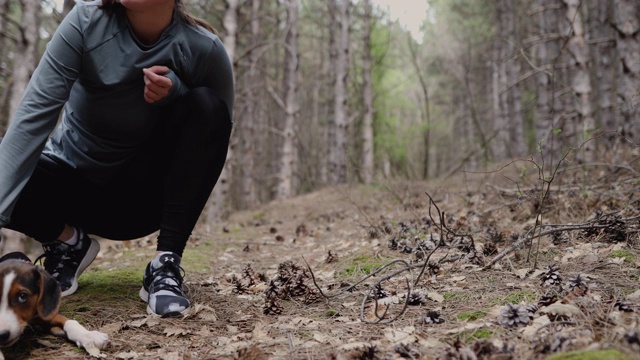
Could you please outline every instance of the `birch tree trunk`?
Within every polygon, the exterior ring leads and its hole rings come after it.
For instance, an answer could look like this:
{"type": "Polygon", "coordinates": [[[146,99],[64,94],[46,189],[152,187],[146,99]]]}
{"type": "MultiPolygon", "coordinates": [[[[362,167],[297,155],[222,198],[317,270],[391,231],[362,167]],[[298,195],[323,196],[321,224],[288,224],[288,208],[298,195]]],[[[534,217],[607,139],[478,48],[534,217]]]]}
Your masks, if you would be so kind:
{"type": "Polygon", "coordinates": [[[621,134],[634,142],[638,142],[640,138],[640,127],[639,123],[640,115],[640,6],[637,0],[614,0],[614,14],[613,25],[617,32],[617,36],[616,43],[619,56],[618,73],[619,73],[617,94],[619,99],[618,105],[621,113],[621,134]]]}
{"type": "MultiPolygon", "coordinates": [[[[227,154],[225,165],[215,186],[209,199],[209,204],[207,208],[206,221],[208,226],[216,221],[224,218],[228,215],[230,198],[230,174],[232,173],[233,141],[231,141],[227,154]]],[[[223,23],[225,30],[225,34],[222,40],[229,57],[235,69],[235,63],[237,36],[237,24],[239,0],[226,0],[227,4],[227,8],[224,15],[223,23]]]]}
{"type": "Polygon", "coordinates": [[[333,129],[333,137],[329,139],[329,181],[333,184],[347,183],[347,116],[347,87],[349,52],[349,14],[350,0],[331,0],[337,4],[337,15],[339,31],[336,44],[337,48],[337,54],[335,66],[334,113],[333,120],[330,125],[333,129]]]}
{"type": "MultiPolygon", "coordinates": [[[[567,6],[566,11],[566,18],[569,23],[571,31],[567,46],[572,59],[571,65],[572,71],[571,87],[575,96],[577,115],[574,120],[577,122],[575,128],[580,131],[576,134],[578,143],[590,136],[595,128],[591,106],[591,95],[592,89],[589,69],[588,65],[590,61],[588,49],[584,35],[584,27],[580,10],[580,0],[563,0],[567,6]]],[[[583,153],[585,161],[589,161],[593,160],[593,146],[587,143],[583,153]]]]}
{"type": "Polygon", "coordinates": [[[364,19],[363,42],[364,49],[363,62],[363,99],[364,109],[362,130],[363,152],[363,156],[362,172],[364,185],[373,183],[374,169],[374,144],[373,121],[374,113],[373,102],[372,67],[371,50],[371,27],[372,7],[371,0],[364,0],[364,19]]]}
{"type": "Polygon", "coordinates": [[[287,5],[287,22],[288,30],[285,40],[284,72],[285,94],[285,102],[281,105],[284,109],[285,115],[282,144],[282,148],[279,171],[279,182],[277,188],[277,198],[287,198],[293,195],[294,166],[297,159],[295,148],[297,117],[299,113],[297,76],[298,74],[298,55],[297,51],[298,31],[297,27],[298,9],[298,0],[288,0],[287,5]]]}

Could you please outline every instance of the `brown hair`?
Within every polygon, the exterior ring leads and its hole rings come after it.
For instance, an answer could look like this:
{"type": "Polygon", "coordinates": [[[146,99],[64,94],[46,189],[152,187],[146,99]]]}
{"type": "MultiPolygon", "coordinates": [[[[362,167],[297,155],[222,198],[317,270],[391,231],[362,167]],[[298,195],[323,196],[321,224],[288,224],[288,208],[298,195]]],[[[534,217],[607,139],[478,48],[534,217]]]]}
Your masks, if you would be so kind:
{"type": "MultiPolygon", "coordinates": [[[[197,28],[199,26],[200,26],[217,35],[217,30],[207,22],[200,18],[194,16],[190,14],[187,10],[185,5],[182,0],[175,0],[175,8],[174,12],[184,21],[189,24],[197,28]]],[[[118,0],[103,0],[101,8],[109,12],[113,12],[117,8],[122,6],[118,0]]]]}

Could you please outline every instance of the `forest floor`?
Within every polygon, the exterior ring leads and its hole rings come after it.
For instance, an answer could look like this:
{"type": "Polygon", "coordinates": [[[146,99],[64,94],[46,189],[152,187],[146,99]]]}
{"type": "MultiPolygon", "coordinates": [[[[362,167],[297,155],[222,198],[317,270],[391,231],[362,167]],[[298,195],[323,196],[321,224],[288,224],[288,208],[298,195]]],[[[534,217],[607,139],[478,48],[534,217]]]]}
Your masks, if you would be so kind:
{"type": "MultiPolygon", "coordinates": [[[[63,299],[61,312],[92,329],[108,333],[112,343],[99,355],[108,359],[541,359],[562,354],[563,358],[588,358],[578,351],[588,351],[596,359],[640,359],[640,192],[637,149],[627,160],[617,159],[615,165],[562,167],[553,177],[547,197],[542,200],[543,184],[531,162],[516,162],[490,173],[458,173],[449,179],[429,182],[400,182],[374,186],[339,186],[232,214],[228,221],[195,231],[181,264],[186,272],[186,288],[193,304],[190,314],[180,318],[162,319],[147,316],[138,292],[144,267],[155,251],[153,237],[126,242],[102,241],[102,252],[80,280],[78,293],[63,299]]],[[[8,359],[51,359],[90,358],[86,352],[63,340],[30,329],[16,346],[3,350],[8,359]]]]}

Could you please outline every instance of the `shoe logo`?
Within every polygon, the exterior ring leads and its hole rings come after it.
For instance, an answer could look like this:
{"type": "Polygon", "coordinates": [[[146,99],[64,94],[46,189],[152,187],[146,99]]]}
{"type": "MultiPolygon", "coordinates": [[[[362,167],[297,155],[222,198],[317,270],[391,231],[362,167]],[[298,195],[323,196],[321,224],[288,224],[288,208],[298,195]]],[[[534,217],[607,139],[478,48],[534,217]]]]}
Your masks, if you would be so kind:
{"type": "Polygon", "coordinates": [[[164,262],[165,262],[169,261],[173,263],[174,261],[174,259],[170,257],[166,257],[164,258],[164,262]]]}

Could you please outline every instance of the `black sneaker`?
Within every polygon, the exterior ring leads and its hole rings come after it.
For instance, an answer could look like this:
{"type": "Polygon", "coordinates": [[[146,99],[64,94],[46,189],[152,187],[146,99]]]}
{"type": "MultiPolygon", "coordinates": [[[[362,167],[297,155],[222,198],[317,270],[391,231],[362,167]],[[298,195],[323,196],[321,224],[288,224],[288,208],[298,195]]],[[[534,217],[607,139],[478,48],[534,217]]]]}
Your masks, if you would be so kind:
{"type": "Polygon", "coordinates": [[[141,299],[148,303],[147,310],[148,314],[164,317],[177,316],[185,313],[190,305],[189,301],[182,289],[184,270],[180,265],[180,257],[174,253],[170,252],[162,252],[153,260],[147,265],[143,280],[143,286],[139,293],[141,299]]]}
{"type": "Polygon", "coordinates": [[[96,257],[100,249],[99,242],[91,238],[80,229],[76,229],[79,239],[77,244],[72,246],[60,241],[55,241],[43,244],[44,254],[39,257],[36,261],[37,262],[44,257],[43,265],[46,271],[54,277],[59,283],[63,297],[72,294],[77,290],[78,284],[78,278],[82,273],[93,261],[96,257]]]}

